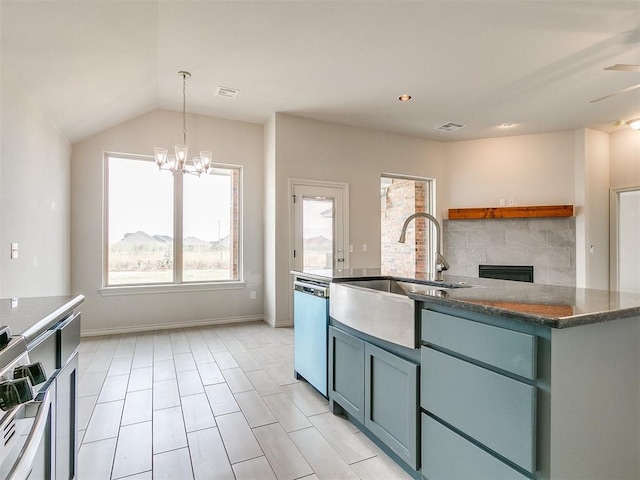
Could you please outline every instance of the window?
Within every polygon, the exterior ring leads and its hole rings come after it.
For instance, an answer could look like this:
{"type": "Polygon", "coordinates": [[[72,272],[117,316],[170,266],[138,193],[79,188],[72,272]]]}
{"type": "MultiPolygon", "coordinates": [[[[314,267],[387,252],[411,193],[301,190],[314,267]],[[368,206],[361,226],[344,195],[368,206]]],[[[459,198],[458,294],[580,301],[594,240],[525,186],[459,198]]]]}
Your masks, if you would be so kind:
{"type": "Polygon", "coordinates": [[[159,172],[152,157],[107,154],[105,162],[105,206],[105,286],[123,286],[222,282],[239,280],[239,207],[241,170],[238,166],[217,165],[207,174],[197,177],[189,175],[172,175],[168,172],[159,172]]]}
{"type": "Polygon", "coordinates": [[[415,213],[422,212],[434,215],[434,180],[411,177],[382,174],[381,179],[381,268],[385,274],[402,276],[414,278],[429,278],[429,274],[434,272],[435,238],[431,222],[427,222],[424,218],[417,218],[410,223],[407,228],[406,242],[402,244],[398,242],[405,219],[415,213]]]}

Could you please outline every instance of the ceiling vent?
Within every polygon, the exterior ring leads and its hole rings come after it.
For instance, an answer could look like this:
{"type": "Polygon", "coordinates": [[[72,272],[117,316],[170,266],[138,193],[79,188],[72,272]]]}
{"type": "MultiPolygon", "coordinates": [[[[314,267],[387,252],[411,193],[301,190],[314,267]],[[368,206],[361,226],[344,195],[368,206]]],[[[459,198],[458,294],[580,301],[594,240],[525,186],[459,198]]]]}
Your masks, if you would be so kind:
{"type": "Polygon", "coordinates": [[[452,132],[461,128],[465,127],[465,125],[453,122],[448,122],[444,124],[434,128],[438,130],[445,132],[452,132]]]}
{"type": "Polygon", "coordinates": [[[233,88],[218,86],[215,91],[215,95],[218,96],[226,98],[234,99],[237,95],[239,92],[239,90],[233,88]]]}

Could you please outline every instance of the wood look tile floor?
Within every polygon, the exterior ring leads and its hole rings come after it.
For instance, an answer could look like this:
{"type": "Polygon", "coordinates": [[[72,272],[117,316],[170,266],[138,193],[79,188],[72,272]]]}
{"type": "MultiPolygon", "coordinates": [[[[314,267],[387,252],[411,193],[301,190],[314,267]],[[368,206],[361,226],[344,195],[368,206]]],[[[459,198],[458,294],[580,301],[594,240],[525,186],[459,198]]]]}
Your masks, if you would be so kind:
{"type": "Polygon", "coordinates": [[[79,407],[79,479],[178,480],[228,480],[409,479],[408,475],[346,419],[330,414],[327,401],[305,382],[296,380],[293,375],[293,328],[273,328],[262,322],[82,338],[80,348],[79,407]]]}

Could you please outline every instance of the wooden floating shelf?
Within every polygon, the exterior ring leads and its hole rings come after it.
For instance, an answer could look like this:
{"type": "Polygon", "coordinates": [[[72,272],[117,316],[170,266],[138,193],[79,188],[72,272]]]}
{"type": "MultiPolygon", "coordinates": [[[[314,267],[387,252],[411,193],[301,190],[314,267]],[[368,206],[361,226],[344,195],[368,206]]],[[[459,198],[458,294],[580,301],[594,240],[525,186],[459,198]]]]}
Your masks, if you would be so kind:
{"type": "Polygon", "coordinates": [[[502,207],[476,208],[471,208],[449,209],[448,214],[449,220],[478,219],[504,219],[527,218],[562,217],[572,217],[574,213],[573,205],[548,205],[546,206],[524,206],[502,207]]]}

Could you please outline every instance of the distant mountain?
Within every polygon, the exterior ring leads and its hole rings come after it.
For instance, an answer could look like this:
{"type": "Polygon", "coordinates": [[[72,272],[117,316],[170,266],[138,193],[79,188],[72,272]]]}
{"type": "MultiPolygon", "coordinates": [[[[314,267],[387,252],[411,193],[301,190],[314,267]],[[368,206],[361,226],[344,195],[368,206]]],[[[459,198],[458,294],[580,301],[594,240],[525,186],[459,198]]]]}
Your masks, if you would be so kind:
{"type": "Polygon", "coordinates": [[[126,233],[123,239],[118,243],[127,244],[153,244],[160,243],[159,241],[145,232],[141,231],[138,231],[134,233],[126,233]]]}
{"type": "Polygon", "coordinates": [[[186,237],[183,242],[183,245],[188,246],[205,246],[210,245],[210,242],[205,241],[200,239],[196,237],[186,237]]]}
{"type": "MultiPolygon", "coordinates": [[[[165,235],[150,235],[143,231],[138,231],[134,233],[125,233],[124,238],[117,243],[122,244],[149,245],[168,244],[172,244],[173,240],[172,237],[165,235]]],[[[185,237],[183,244],[186,246],[207,246],[218,242],[208,242],[196,237],[185,237]]]]}
{"type": "Polygon", "coordinates": [[[317,236],[306,238],[304,238],[303,241],[305,245],[312,245],[323,246],[330,245],[332,240],[321,235],[317,236]]]}
{"type": "Polygon", "coordinates": [[[167,243],[172,243],[173,241],[172,237],[165,235],[153,235],[152,239],[153,238],[160,242],[167,243]]]}

